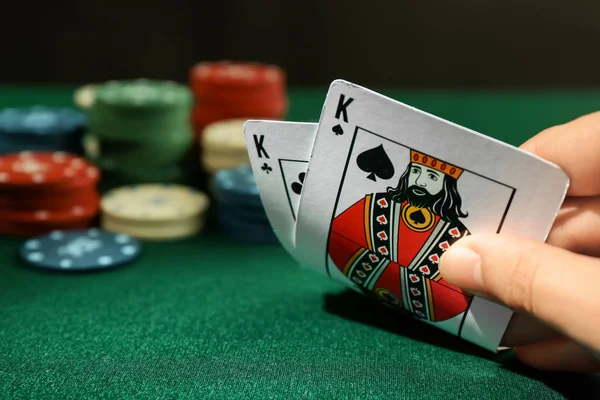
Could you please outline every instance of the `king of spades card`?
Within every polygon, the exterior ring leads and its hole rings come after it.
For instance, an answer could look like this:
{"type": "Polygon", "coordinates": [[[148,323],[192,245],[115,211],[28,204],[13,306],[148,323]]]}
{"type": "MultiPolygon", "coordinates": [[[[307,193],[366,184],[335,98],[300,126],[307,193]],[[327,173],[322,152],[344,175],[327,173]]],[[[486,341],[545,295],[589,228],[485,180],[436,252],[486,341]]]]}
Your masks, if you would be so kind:
{"type": "Polygon", "coordinates": [[[295,227],[295,256],[303,265],[327,274],[332,279],[397,310],[402,310],[429,325],[496,352],[512,313],[511,309],[465,292],[444,280],[438,269],[443,254],[460,238],[473,234],[491,233],[516,235],[544,241],[568,189],[568,177],[558,167],[516,148],[346,81],[337,80],[330,86],[312,148],[295,227]]]}
{"type": "Polygon", "coordinates": [[[411,149],[410,160],[396,184],[384,191],[367,194],[335,217],[331,225],[328,246],[328,254],[337,268],[366,294],[375,297],[387,305],[407,311],[422,319],[433,322],[445,321],[467,311],[471,296],[445,281],[439,274],[438,265],[441,255],[451,244],[470,233],[461,220],[469,215],[462,208],[463,202],[456,183],[464,172],[460,167],[411,149]]]}

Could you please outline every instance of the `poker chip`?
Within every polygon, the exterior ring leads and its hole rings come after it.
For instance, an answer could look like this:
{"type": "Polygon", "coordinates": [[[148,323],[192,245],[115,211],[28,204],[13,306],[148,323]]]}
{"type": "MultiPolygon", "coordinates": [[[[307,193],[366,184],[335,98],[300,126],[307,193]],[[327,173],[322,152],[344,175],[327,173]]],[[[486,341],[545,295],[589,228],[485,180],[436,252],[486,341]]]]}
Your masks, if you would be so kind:
{"type": "Polygon", "coordinates": [[[102,174],[112,183],[105,188],[112,188],[127,184],[148,183],[185,183],[196,172],[180,168],[185,161],[194,143],[194,136],[190,119],[190,111],[192,104],[192,93],[186,86],[171,81],[143,79],[116,80],[94,85],[94,105],[88,110],[89,118],[88,128],[83,141],[86,156],[101,169],[102,174]]]}
{"type": "Polygon", "coordinates": [[[277,244],[279,242],[274,232],[269,224],[244,223],[232,218],[220,219],[220,227],[222,232],[228,237],[237,241],[252,243],[277,244]]]}
{"type": "Polygon", "coordinates": [[[99,179],[99,171],[79,157],[61,152],[21,152],[19,153],[0,156],[0,189],[11,187],[41,187],[73,183],[73,178],[77,179],[77,185],[90,185],[99,179]]]}
{"type": "Polygon", "coordinates": [[[244,119],[235,119],[231,120],[226,120],[217,122],[207,126],[203,134],[202,143],[204,148],[212,150],[226,152],[235,151],[247,153],[247,147],[243,131],[243,127],[246,120],[244,119]]]}
{"type": "Polygon", "coordinates": [[[247,121],[239,118],[234,120],[226,120],[214,123],[206,127],[201,139],[201,151],[200,158],[204,171],[211,175],[222,169],[228,169],[240,165],[249,164],[249,156],[246,143],[243,132],[243,125],[247,121]]]}
{"type": "Polygon", "coordinates": [[[72,230],[87,229],[93,227],[94,225],[91,221],[85,220],[81,220],[57,222],[50,223],[46,221],[43,225],[35,222],[13,222],[0,220],[0,235],[23,238],[29,238],[43,235],[56,230],[72,230]]]}
{"type": "Polygon", "coordinates": [[[79,88],[75,91],[73,100],[76,105],[85,110],[91,109],[94,104],[95,98],[95,86],[90,84],[79,88]]]}
{"type": "Polygon", "coordinates": [[[87,203],[82,203],[66,208],[55,210],[40,209],[33,211],[0,211],[0,219],[6,221],[11,222],[24,223],[33,222],[42,223],[47,222],[52,223],[69,221],[88,220],[92,218],[98,211],[97,195],[95,199],[87,203]]]}
{"type": "Polygon", "coordinates": [[[220,231],[226,236],[239,241],[258,243],[279,243],[272,229],[261,200],[251,167],[247,164],[219,171],[213,176],[212,185],[217,205],[217,221],[220,231]]]}
{"type": "Polygon", "coordinates": [[[186,107],[190,105],[192,100],[191,94],[187,88],[173,81],[142,79],[136,79],[134,80],[110,81],[104,84],[96,86],[94,93],[95,101],[94,106],[102,106],[107,105],[111,107],[127,108],[182,107],[186,107]]]}
{"type": "Polygon", "coordinates": [[[95,187],[90,187],[79,190],[63,191],[59,192],[53,191],[43,191],[31,192],[27,195],[15,195],[14,191],[0,191],[0,212],[6,212],[7,210],[24,211],[49,210],[61,210],[73,208],[82,204],[99,203],[98,195],[95,187]],[[35,196],[30,194],[35,192],[35,196]]]}
{"type": "Polygon", "coordinates": [[[257,223],[258,224],[270,224],[269,220],[264,211],[264,209],[261,205],[245,204],[241,205],[236,203],[232,203],[220,202],[217,214],[220,218],[224,219],[231,218],[238,221],[242,221],[251,224],[257,223]]]}
{"type": "Polygon", "coordinates": [[[192,67],[190,71],[190,84],[196,99],[196,105],[193,110],[192,117],[198,138],[202,135],[205,127],[215,122],[230,119],[282,119],[287,111],[288,103],[286,88],[286,74],[279,66],[256,62],[242,62],[220,61],[218,62],[203,62],[192,67]]]}
{"type": "Polygon", "coordinates": [[[243,123],[249,119],[265,119],[280,120],[284,118],[289,106],[286,88],[287,79],[285,71],[280,66],[257,62],[223,60],[225,61],[205,62],[197,64],[190,69],[189,80],[194,95],[195,103],[190,117],[199,149],[198,155],[198,164],[207,177],[211,177],[218,170],[231,168],[241,164],[249,163],[249,157],[243,133],[243,123]]]}
{"type": "Polygon", "coordinates": [[[187,152],[190,148],[193,138],[189,131],[181,132],[171,132],[167,135],[158,135],[150,140],[142,140],[122,138],[117,139],[111,138],[100,138],[89,132],[85,138],[86,150],[89,158],[100,165],[106,165],[108,164],[116,166],[123,170],[128,170],[144,164],[147,168],[153,166],[163,167],[177,164],[187,152]],[[153,157],[147,157],[150,153],[153,157]]]}
{"type": "Polygon", "coordinates": [[[190,81],[195,92],[201,95],[206,93],[206,89],[219,88],[219,89],[240,90],[256,89],[265,88],[273,90],[278,88],[281,89],[285,83],[286,79],[285,73],[279,66],[256,62],[236,62],[224,60],[216,62],[205,62],[199,63],[192,67],[190,74],[190,81]]]}
{"type": "Polygon", "coordinates": [[[78,154],[82,154],[83,150],[81,140],[87,121],[86,116],[76,109],[52,107],[34,106],[33,107],[0,109],[0,155],[25,151],[60,151],[78,154]]]}
{"type": "Polygon", "coordinates": [[[173,221],[191,218],[197,216],[208,208],[209,202],[208,197],[204,194],[189,187],[178,185],[142,184],[144,185],[133,185],[112,190],[103,197],[101,203],[102,211],[115,218],[136,221],[173,221]]]}
{"type": "Polygon", "coordinates": [[[204,170],[212,174],[216,173],[217,171],[222,170],[241,165],[246,165],[249,161],[248,154],[236,155],[226,154],[224,155],[206,152],[202,158],[202,163],[204,170]]]}
{"type": "Polygon", "coordinates": [[[138,224],[113,218],[105,214],[102,216],[101,225],[106,231],[125,233],[138,238],[151,241],[164,240],[170,240],[187,238],[196,235],[204,229],[205,225],[205,218],[194,218],[173,222],[154,223],[150,222],[138,224]]]}
{"type": "Polygon", "coordinates": [[[172,239],[190,236],[199,233],[204,226],[204,216],[210,204],[210,200],[207,195],[190,187],[181,185],[141,184],[117,188],[105,194],[101,201],[102,219],[102,225],[105,229],[127,233],[140,238],[149,239],[172,239]]]}
{"type": "Polygon", "coordinates": [[[98,169],[81,158],[74,155],[60,152],[21,152],[0,156],[0,234],[4,235],[29,237],[59,229],[85,228],[91,226],[99,210],[99,196],[96,187],[101,176],[98,169]]]}
{"type": "Polygon", "coordinates": [[[245,164],[236,167],[218,171],[214,176],[213,185],[216,196],[223,202],[238,204],[242,203],[251,204],[262,204],[254,176],[250,164],[245,164]]]}
{"type": "Polygon", "coordinates": [[[38,137],[42,136],[61,135],[66,135],[75,132],[84,128],[86,123],[86,119],[85,115],[75,109],[67,108],[56,108],[37,106],[24,108],[7,108],[0,110],[0,133],[4,134],[25,135],[34,135],[38,137]]]}
{"type": "Polygon", "coordinates": [[[131,166],[124,168],[114,164],[104,164],[107,160],[102,160],[102,165],[105,169],[102,175],[106,177],[105,183],[109,184],[105,191],[111,190],[115,188],[137,184],[154,184],[158,182],[164,184],[186,184],[188,176],[183,166],[177,165],[166,167],[152,167],[142,168],[131,166]]]}
{"type": "Polygon", "coordinates": [[[66,271],[83,271],[107,269],[114,268],[134,261],[141,254],[141,245],[138,240],[128,235],[109,232],[98,228],[91,229],[66,231],[55,230],[45,235],[28,240],[24,243],[20,251],[21,258],[29,265],[37,268],[66,271]]]}

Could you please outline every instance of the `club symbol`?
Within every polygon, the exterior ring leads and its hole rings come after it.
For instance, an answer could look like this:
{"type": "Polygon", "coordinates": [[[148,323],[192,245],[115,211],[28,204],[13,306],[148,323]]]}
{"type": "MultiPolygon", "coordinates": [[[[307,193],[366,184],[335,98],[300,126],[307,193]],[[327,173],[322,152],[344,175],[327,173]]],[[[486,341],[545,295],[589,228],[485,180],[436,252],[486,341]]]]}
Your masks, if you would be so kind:
{"type": "Polygon", "coordinates": [[[303,184],[305,177],[305,172],[303,172],[298,175],[298,178],[300,182],[293,182],[291,186],[293,192],[297,194],[298,195],[300,195],[302,190],[303,184]]]}
{"type": "Polygon", "coordinates": [[[344,133],[344,131],[340,124],[336,124],[332,129],[336,136],[343,135],[344,133]]]}
{"type": "Polygon", "coordinates": [[[268,174],[271,172],[272,172],[272,168],[266,163],[264,163],[261,168],[261,170],[262,170],[268,174]]]}

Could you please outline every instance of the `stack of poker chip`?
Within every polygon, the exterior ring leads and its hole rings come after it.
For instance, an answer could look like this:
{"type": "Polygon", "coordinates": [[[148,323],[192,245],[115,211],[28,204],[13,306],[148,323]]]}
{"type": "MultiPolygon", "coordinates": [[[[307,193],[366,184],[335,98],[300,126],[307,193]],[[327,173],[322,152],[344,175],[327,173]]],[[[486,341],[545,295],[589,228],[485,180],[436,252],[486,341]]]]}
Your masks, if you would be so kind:
{"type": "Polygon", "coordinates": [[[12,236],[30,237],[47,233],[55,230],[82,229],[93,225],[99,209],[99,196],[96,187],[100,177],[98,169],[81,158],[71,154],[56,152],[23,152],[0,156],[0,234],[12,236]]]}
{"type": "Polygon", "coordinates": [[[7,108],[0,110],[0,154],[6,154],[24,151],[61,151],[79,155],[83,153],[82,138],[87,121],[85,115],[76,109],[38,106],[22,108],[7,108]]]}
{"type": "Polygon", "coordinates": [[[229,169],[241,165],[248,164],[250,161],[243,130],[243,126],[246,120],[240,119],[233,119],[212,123],[206,127],[201,139],[200,154],[200,161],[203,171],[212,177],[218,170],[229,169]]]}
{"type": "Polygon", "coordinates": [[[205,62],[197,64],[190,69],[190,85],[194,94],[195,104],[192,114],[192,119],[197,137],[201,135],[205,127],[214,122],[229,119],[249,119],[253,118],[268,119],[283,119],[288,109],[288,101],[286,91],[286,74],[280,67],[262,63],[220,61],[222,62],[205,62]]]}
{"type": "Polygon", "coordinates": [[[142,184],[120,187],[112,190],[105,194],[101,201],[101,227],[108,231],[121,233],[148,240],[168,240],[181,239],[193,236],[201,232],[205,225],[205,215],[210,203],[209,197],[202,192],[184,185],[142,184]]]}
{"type": "Polygon", "coordinates": [[[213,177],[212,184],[216,201],[217,223],[218,228],[224,235],[238,241],[257,243],[279,243],[273,231],[263,206],[251,167],[247,165],[242,165],[237,167],[218,171],[213,177]]]}
{"type": "Polygon", "coordinates": [[[89,123],[85,141],[86,153],[89,159],[100,167],[105,177],[116,185],[139,183],[181,183],[187,180],[186,170],[183,164],[191,149],[193,134],[189,119],[192,97],[188,88],[175,82],[138,79],[125,81],[111,81],[94,87],[91,100],[88,105],[89,123]]]}

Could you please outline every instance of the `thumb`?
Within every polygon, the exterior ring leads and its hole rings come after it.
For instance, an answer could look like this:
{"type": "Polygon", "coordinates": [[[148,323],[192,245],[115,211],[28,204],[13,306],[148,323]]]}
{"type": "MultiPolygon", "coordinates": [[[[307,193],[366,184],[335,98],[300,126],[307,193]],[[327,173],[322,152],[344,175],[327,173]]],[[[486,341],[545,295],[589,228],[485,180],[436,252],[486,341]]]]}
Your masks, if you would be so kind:
{"type": "Polygon", "coordinates": [[[497,235],[471,235],[459,240],[440,258],[440,272],[445,280],[468,291],[497,299],[511,309],[528,312],[556,329],[590,347],[600,350],[600,318],[600,291],[598,287],[600,280],[600,262],[596,259],[580,255],[542,243],[527,239],[497,235]]]}

